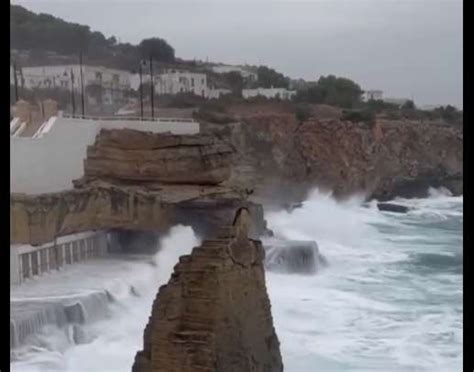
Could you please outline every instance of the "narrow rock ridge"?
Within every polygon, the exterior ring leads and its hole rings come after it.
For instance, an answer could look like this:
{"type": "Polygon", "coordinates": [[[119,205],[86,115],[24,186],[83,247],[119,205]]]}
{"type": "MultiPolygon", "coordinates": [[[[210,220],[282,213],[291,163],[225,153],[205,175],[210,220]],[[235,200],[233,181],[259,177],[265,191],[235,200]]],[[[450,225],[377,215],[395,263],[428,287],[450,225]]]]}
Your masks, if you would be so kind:
{"type": "Polygon", "coordinates": [[[194,248],[191,255],[181,256],[168,283],[160,287],[158,294],[153,304],[152,313],[144,332],[144,349],[137,353],[132,372],[208,372],[214,371],[237,372],[278,372],[283,371],[283,367],[278,338],[274,329],[270,303],[266,288],[263,264],[264,258],[264,251],[260,241],[248,239],[248,234],[252,223],[249,211],[245,208],[240,208],[232,226],[222,228],[216,239],[205,240],[200,247],[194,248]]]}

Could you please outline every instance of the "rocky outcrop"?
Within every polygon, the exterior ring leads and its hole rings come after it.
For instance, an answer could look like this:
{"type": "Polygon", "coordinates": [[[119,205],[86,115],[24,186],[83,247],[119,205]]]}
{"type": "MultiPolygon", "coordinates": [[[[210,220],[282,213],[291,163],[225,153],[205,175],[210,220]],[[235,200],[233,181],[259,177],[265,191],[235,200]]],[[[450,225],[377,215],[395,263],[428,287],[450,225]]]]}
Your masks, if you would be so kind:
{"type": "Polygon", "coordinates": [[[87,157],[84,163],[84,182],[89,182],[96,179],[112,179],[117,182],[141,183],[150,182],[156,183],[179,184],[216,185],[228,179],[230,175],[231,156],[234,150],[226,143],[213,136],[205,135],[174,135],[167,133],[152,133],[126,129],[119,130],[102,130],[98,136],[96,143],[88,148],[87,157]]]}
{"type": "Polygon", "coordinates": [[[255,217],[251,232],[257,237],[265,231],[262,206],[246,200],[241,194],[226,187],[206,186],[199,187],[183,185],[178,186],[166,185],[149,191],[139,187],[129,187],[106,184],[94,184],[81,189],[63,192],[31,196],[21,195],[12,195],[10,202],[10,240],[12,244],[19,243],[37,245],[52,241],[57,237],[80,232],[94,230],[123,229],[164,233],[172,226],[178,224],[191,225],[197,234],[204,237],[213,235],[222,223],[231,223],[235,209],[239,207],[248,207],[255,217]]]}
{"type": "Polygon", "coordinates": [[[283,370],[278,339],[273,326],[270,303],[266,289],[263,265],[264,252],[260,241],[248,239],[247,235],[250,223],[248,210],[241,208],[232,226],[222,229],[217,239],[204,241],[200,247],[194,248],[191,254],[180,258],[168,283],[160,288],[152,308],[152,312],[144,332],[144,343],[143,350],[137,353],[132,372],[218,372],[222,371],[231,372],[275,372],[283,370]]]}
{"type": "MultiPolygon", "coordinates": [[[[456,194],[462,194],[463,164],[463,133],[461,127],[426,122],[378,120],[375,125],[330,119],[313,118],[300,124],[292,114],[260,115],[241,117],[241,122],[225,126],[231,141],[237,150],[231,177],[232,182],[244,188],[254,188],[256,196],[266,197],[262,200],[271,203],[276,201],[287,202],[304,199],[308,190],[314,187],[333,191],[336,197],[343,197],[357,192],[383,200],[397,196],[421,196],[426,193],[429,186],[435,187],[444,186],[456,194]]],[[[209,130],[215,132],[222,129],[213,128],[209,130]]]]}
{"type": "Polygon", "coordinates": [[[319,251],[317,243],[313,241],[302,241],[280,240],[275,239],[266,243],[266,259],[265,266],[267,270],[292,274],[315,274],[328,264],[326,259],[319,251]]]}
{"type": "Polygon", "coordinates": [[[265,231],[262,206],[248,201],[244,190],[226,184],[231,172],[232,155],[235,151],[229,144],[212,135],[174,135],[167,133],[155,133],[124,129],[120,130],[102,130],[97,137],[95,144],[89,147],[84,164],[84,177],[74,182],[75,189],[69,191],[32,196],[12,194],[10,203],[11,243],[40,244],[51,241],[60,236],[91,230],[121,229],[162,234],[175,224],[191,225],[200,237],[212,236],[223,223],[231,223],[236,208],[247,207],[255,217],[251,235],[257,237],[265,231]]]}

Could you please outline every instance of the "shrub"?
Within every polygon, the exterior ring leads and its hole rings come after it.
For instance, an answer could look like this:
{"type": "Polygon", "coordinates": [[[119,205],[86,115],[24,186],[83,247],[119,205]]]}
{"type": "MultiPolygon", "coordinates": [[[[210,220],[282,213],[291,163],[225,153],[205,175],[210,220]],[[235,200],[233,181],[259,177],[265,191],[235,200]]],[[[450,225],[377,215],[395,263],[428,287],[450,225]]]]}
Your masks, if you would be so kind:
{"type": "Polygon", "coordinates": [[[344,110],[341,118],[343,121],[358,122],[362,122],[369,123],[371,124],[375,122],[375,114],[373,111],[369,110],[344,110]]]}
{"type": "Polygon", "coordinates": [[[299,122],[303,122],[307,120],[311,117],[311,110],[309,106],[305,104],[301,104],[297,106],[296,105],[295,114],[296,118],[299,122]]]}

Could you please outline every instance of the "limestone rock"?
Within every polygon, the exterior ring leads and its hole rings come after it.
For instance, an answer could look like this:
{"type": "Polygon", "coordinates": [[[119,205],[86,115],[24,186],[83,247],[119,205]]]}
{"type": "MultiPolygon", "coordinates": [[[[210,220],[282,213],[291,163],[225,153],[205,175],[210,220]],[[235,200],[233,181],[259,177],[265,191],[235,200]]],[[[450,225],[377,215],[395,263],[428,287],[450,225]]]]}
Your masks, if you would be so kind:
{"type": "Polygon", "coordinates": [[[87,157],[84,163],[85,180],[102,179],[112,179],[137,183],[153,182],[157,183],[215,185],[219,184],[228,179],[230,175],[231,156],[234,150],[230,145],[219,140],[215,137],[201,134],[193,135],[174,135],[167,133],[154,133],[125,129],[119,130],[102,130],[97,137],[96,143],[88,148],[87,157]]]}
{"type": "Polygon", "coordinates": [[[167,185],[152,190],[139,187],[127,187],[103,183],[99,184],[91,184],[84,188],[62,192],[30,196],[12,193],[10,200],[10,244],[28,244],[37,245],[52,241],[57,237],[80,232],[94,230],[125,229],[139,231],[149,231],[159,234],[164,233],[173,225],[180,224],[192,226],[200,237],[212,236],[223,223],[230,224],[234,217],[235,208],[246,207],[252,211],[253,222],[252,227],[252,236],[260,236],[265,230],[262,206],[248,201],[238,192],[229,188],[212,186],[200,187],[185,185],[167,185]]]}
{"type": "MultiPolygon", "coordinates": [[[[251,188],[256,191],[252,197],[268,204],[277,203],[281,204],[304,200],[308,191],[316,187],[325,190],[332,190],[337,198],[356,193],[363,193],[369,198],[385,200],[398,196],[411,197],[426,194],[428,187],[446,186],[454,194],[462,194],[463,166],[463,136],[462,127],[449,126],[442,123],[429,122],[377,120],[375,125],[347,122],[336,118],[323,120],[318,115],[300,125],[292,114],[254,114],[241,118],[241,123],[228,125],[230,140],[236,149],[230,182],[245,188],[251,188]]],[[[215,127],[208,132],[216,132],[215,127]]]]}
{"type": "Polygon", "coordinates": [[[317,243],[313,241],[306,241],[276,240],[276,239],[266,244],[266,257],[265,266],[267,270],[292,274],[315,274],[323,267],[327,266],[327,261],[324,256],[320,253],[317,243]]]}
{"type": "Polygon", "coordinates": [[[241,209],[232,226],[223,229],[217,239],[204,241],[200,247],[194,248],[191,254],[180,258],[168,283],[160,288],[152,308],[152,313],[144,332],[144,343],[143,350],[137,353],[132,372],[248,372],[281,372],[283,368],[278,339],[273,326],[270,303],[266,289],[263,264],[264,252],[260,241],[248,239],[246,235],[250,226],[248,209],[241,209]]]}

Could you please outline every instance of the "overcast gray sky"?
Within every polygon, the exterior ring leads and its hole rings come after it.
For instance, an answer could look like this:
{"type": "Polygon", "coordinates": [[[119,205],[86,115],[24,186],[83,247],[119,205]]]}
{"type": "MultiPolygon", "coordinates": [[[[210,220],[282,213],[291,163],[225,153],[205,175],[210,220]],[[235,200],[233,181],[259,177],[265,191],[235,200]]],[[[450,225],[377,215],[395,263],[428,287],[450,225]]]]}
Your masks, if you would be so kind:
{"type": "Polygon", "coordinates": [[[108,37],[114,35],[124,42],[138,43],[141,39],[154,36],[166,39],[175,49],[177,56],[190,59],[195,58],[220,62],[260,64],[268,65],[292,77],[315,80],[321,75],[333,74],[350,78],[356,81],[365,89],[382,89],[386,96],[414,98],[417,104],[453,104],[462,108],[463,67],[462,0],[308,0],[304,1],[236,0],[207,1],[203,0],[146,1],[120,0],[70,0],[66,1],[36,0],[15,0],[11,3],[22,5],[35,12],[49,13],[66,20],[89,25],[91,29],[100,31],[108,37]]]}

